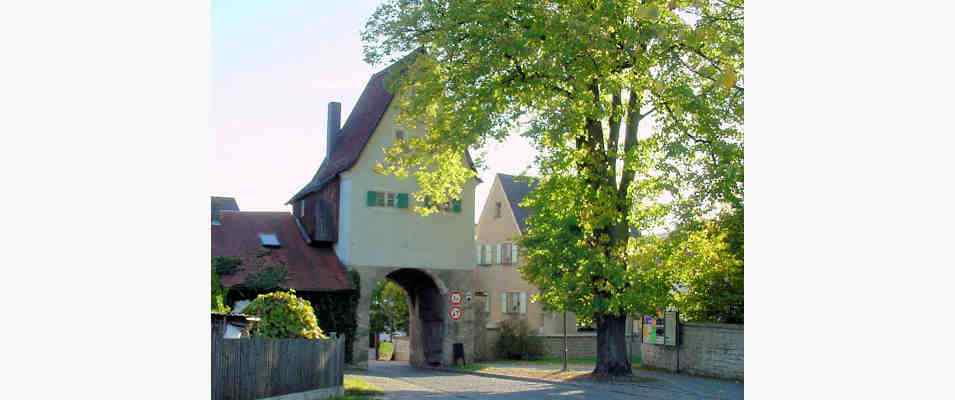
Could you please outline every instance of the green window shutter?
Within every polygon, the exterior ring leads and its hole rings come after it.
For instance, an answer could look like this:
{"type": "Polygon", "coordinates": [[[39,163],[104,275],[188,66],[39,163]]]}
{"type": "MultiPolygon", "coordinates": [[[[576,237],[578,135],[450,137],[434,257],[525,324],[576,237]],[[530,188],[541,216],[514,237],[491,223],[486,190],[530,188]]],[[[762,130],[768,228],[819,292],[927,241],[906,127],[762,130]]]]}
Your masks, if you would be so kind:
{"type": "Polygon", "coordinates": [[[453,200],[452,203],[452,208],[453,212],[458,213],[462,212],[461,211],[461,201],[459,200],[453,200]]]}
{"type": "Polygon", "coordinates": [[[409,200],[408,195],[407,193],[398,193],[397,196],[397,208],[408,208],[408,204],[409,200]]]}
{"type": "Polygon", "coordinates": [[[367,194],[367,206],[371,207],[376,205],[376,193],[373,191],[368,191],[367,194]]]}

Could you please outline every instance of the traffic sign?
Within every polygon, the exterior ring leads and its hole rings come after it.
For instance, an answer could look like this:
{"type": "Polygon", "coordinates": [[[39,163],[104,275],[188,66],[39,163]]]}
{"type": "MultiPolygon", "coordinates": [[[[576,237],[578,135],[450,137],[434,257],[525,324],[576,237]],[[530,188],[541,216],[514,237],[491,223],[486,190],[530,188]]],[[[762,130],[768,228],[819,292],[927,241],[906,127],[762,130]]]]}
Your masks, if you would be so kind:
{"type": "Polygon", "coordinates": [[[450,304],[451,304],[456,306],[461,304],[463,299],[463,294],[459,291],[452,291],[449,296],[450,304]]]}
{"type": "Polygon", "coordinates": [[[452,320],[456,321],[460,319],[463,314],[463,313],[462,309],[458,306],[452,306],[449,311],[449,314],[452,320]]]}

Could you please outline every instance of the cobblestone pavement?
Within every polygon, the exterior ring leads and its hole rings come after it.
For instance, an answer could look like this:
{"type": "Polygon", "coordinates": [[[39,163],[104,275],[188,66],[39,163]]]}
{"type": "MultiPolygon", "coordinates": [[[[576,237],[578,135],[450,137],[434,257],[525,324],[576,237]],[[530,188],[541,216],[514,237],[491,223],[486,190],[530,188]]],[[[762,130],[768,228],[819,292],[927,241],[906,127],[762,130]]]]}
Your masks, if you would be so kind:
{"type": "Polygon", "coordinates": [[[651,382],[636,384],[602,384],[590,383],[570,384],[544,383],[516,378],[494,378],[468,374],[416,369],[403,362],[385,362],[371,361],[367,373],[349,374],[363,379],[379,387],[386,392],[384,399],[517,399],[526,400],[556,398],[573,399],[699,399],[743,399],[743,385],[739,383],[684,377],[689,379],[657,379],[651,382]],[[693,384],[687,383],[694,380],[700,381],[693,384]]]}

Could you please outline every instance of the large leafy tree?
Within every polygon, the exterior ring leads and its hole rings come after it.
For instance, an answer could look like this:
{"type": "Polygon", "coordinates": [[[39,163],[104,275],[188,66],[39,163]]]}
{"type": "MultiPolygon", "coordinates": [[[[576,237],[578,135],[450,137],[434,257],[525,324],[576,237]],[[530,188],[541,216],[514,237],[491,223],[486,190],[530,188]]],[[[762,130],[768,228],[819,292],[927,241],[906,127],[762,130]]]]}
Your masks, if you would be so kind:
{"type": "Polygon", "coordinates": [[[466,149],[501,140],[517,128],[536,145],[539,155],[535,162],[542,179],[530,201],[546,209],[531,221],[529,248],[528,277],[545,293],[541,299],[556,308],[568,307],[594,317],[598,333],[598,358],[595,374],[629,374],[630,366],[625,349],[625,317],[666,295],[669,276],[659,263],[640,262],[648,231],[669,216],[682,220],[700,219],[715,208],[742,202],[743,8],[741,0],[617,0],[613,1],[481,0],[388,0],[375,11],[363,33],[366,60],[372,63],[401,61],[400,72],[389,82],[399,95],[398,123],[411,128],[424,123],[428,132],[391,149],[380,170],[402,176],[414,173],[423,193],[439,204],[459,196],[463,184],[474,175],[464,160],[466,149]],[[639,131],[646,120],[657,127],[652,137],[639,131]],[[564,269],[553,274],[536,273],[534,268],[552,268],[555,263],[564,269]],[[674,200],[669,208],[657,200],[665,190],[674,200]],[[565,252],[553,251],[560,244],[565,252]]]}

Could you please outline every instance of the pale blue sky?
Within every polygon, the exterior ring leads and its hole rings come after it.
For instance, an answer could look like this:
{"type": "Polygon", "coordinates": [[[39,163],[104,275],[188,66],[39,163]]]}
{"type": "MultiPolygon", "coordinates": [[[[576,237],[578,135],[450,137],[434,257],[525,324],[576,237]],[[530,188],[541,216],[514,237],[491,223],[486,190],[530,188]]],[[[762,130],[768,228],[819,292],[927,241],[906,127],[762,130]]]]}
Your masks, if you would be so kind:
{"type": "MultiPolygon", "coordinates": [[[[379,68],[362,62],[360,31],[380,1],[362,0],[344,2],[293,0],[214,0],[212,4],[210,127],[214,136],[211,152],[210,194],[236,197],[242,210],[288,210],[284,203],[312,176],[324,157],[326,106],[329,101],[341,101],[344,122],[368,79],[379,68]]],[[[495,172],[518,174],[531,163],[533,150],[524,139],[515,135],[505,143],[489,146],[486,172],[482,171],[483,184],[478,187],[477,200],[481,208],[495,172]]]]}

